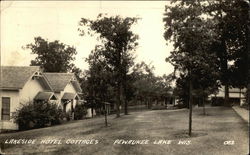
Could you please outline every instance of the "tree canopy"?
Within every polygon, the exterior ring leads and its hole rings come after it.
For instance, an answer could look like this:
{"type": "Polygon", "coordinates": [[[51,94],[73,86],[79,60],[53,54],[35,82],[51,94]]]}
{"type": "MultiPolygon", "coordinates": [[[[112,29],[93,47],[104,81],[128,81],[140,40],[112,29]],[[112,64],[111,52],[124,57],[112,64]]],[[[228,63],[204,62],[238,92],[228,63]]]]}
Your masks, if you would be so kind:
{"type": "Polygon", "coordinates": [[[83,18],[79,21],[80,29],[79,27],[80,35],[84,35],[87,33],[92,35],[98,34],[97,39],[101,41],[102,45],[97,45],[95,49],[96,54],[101,55],[104,60],[105,58],[105,65],[112,73],[116,90],[116,97],[117,117],[121,116],[120,115],[120,107],[124,102],[125,106],[125,114],[127,114],[127,106],[125,97],[124,93],[126,90],[127,72],[128,74],[129,69],[133,64],[134,56],[132,51],[134,51],[138,44],[137,42],[138,36],[133,33],[131,29],[132,25],[137,22],[137,18],[131,18],[129,17],[123,18],[119,16],[113,16],[109,17],[102,14],[99,14],[95,20],[91,20],[83,18]],[[87,26],[87,31],[86,29],[87,26]]]}
{"type": "Polygon", "coordinates": [[[247,62],[246,64],[247,52],[247,46],[246,35],[248,19],[247,15],[248,13],[246,3],[242,0],[237,0],[227,1],[223,0],[209,1],[201,1],[197,0],[193,1],[182,1],[173,1],[174,5],[166,6],[166,10],[164,16],[165,28],[165,32],[164,36],[167,41],[171,41],[174,45],[174,49],[171,53],[170,57],[167,59],[180,73],[178,83],[182,79],[187,82],[190,81],[186,79],[187,76],[193,79],[194,89],[199,89],[203,90],[208,89],[210,93],[217,90],[215,88],[221,84],[225,86],[225,103],[228,104],[227,100],[229,96],[228,92],[229,86],[240,87],[246,86],[247,62]],[[236,76],[240,71],[242,76],[236,76]],[[232,61],[232,65],[228,64],[232,61]]]}
{"type": "MultiPolygon", "coordinates": [[[[167,41],[173,42],[174,48],[167,60],[169,62],[174,66],[176,71],[179,73],[177,83],[177,90],[179,90],[179,97],[188,97],[187,95],[183,95],[189,92],[187,88],[190,79],[194,89],[198,89],[204,92],[206,90],[212,87],[215,88],[218,84],[217,82],[219,73],[217,71],[219,66],[218,65],[216,54],[212,49],[212,44],[215,40],[216,34],[213,30],[214,25],[212,20],[204,17],[204,12],[202,5],[199,1],[185,2],[187,1],[179,1],[173,6],[166,6],[164,17],[165,27],[165,32],[164,36],[167,41]],[[185,83],[181,82],[185,80],[185,83]]],[[[181,101],[187,101],[187,99],[181,99],[181,101]]]]}
{"type": "Polygon", "coordinates": [[[67,45],[56,40],[52,42],[50,42],[46,40],[41,37],[36,37],[34,38],[35,42],[33,43],[28,44],[25,48],[30,49],[32,54],[33,54],[37,55],[35,59],[31,61],[31,65],[40,66],[44,69],[45,72],[69,72],[76,68],[73,62],[76,58],[74,57],[77,53],[76,49],[72,46],[67,45]]]}

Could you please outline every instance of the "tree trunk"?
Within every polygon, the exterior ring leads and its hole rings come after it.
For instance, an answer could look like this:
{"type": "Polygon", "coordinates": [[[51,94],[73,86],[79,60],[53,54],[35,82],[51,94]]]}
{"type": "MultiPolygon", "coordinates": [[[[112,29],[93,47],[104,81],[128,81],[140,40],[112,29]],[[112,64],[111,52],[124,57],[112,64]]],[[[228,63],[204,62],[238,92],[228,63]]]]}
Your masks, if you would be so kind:
{"type": "Polygon", "coordinates": [[[190,75],[189,79],[190,77],[189,84],[189,132],[188,133],[190,137],[192,134],[192,106],[193,102],[192,91],[192,83],[191,74],[188,75],[190,75]]]}
{"type": "Polygon", "coordinates": [[[94,117],[93,112],[93,105],[91,108],[91,117],[93,118],[94,117]]]}
{"type": "Polygon", "coordinates": [[[167,105],[167,101],[168,103],[167,98],[166,96],[164,101],[166,109],[168,108],[167,105]]]}
{"type": "MultiPolygon", "coordinates": [[[[229,79],[228,72],[228,55],[226,43],[226,37],[222,29],[221,34],[221,36],[220,41],[221,39],[221,44],[222,50],[220,51],[220,55],[219,55],[221,63],[222,79],[221,78],[223,85],[224,83],[225,88],[224,101],[224,106],[229,106],[229,82],[228,77],[229,79]]],[[[221,21],[223,21],[222,16],[223,18],[222,12],[220,9],[219,13],[221,21]]]]}
{"type": "MultiPolygon", "coordinates": [[[[247,69],[248,73],[247,84],[246,101],[247,105],[248,103],[248,108],[250,104],[250,63],[246,63],[248,64],[247,69]]],[[[248,62],[250,59],[250,43],[249,45],[250,39],[250,24],[248,24],[247,29],[248,27],[247,34],[247,40],[248,44],[247,44],[248,62]]],[[[250,20],[250,4],[249,6],[250,1],[249,0],[248,7],[248,20],[250,20]]]]}
{"type": "Polygon", "coordinates": [[[229,82],[228,77],[229,79],[228,68],[228,57],[226,44],[225,39],[226,38],[222,37],[222,54],[220,55],[221,63],[222,79],[222,83],[223,83],[225,88],[224,91],[225,91],[224,98],[224,106],[230,106],[229,103],[229,82]]]}
{"type": "Polygon", "coordinates": [[[126,99],[124,101],[125,106],[124,107],[124,114],[127,115],[128,115],[128,103],[126,99]]]}
{"type": "MultiPolygon", "coordinates": [[[[247,91],[246,98],[246,102],[248,105],[249,108],[250,102],[250,81],[247,86],[247,91]]],[[[250,76],[250,75],[249,74],[249,76],[250,76]]]]}
{"type": "Polygon", "coordinates": [[[149,99],[147,97],[146,100],[147,109],[149,109],[149,99]]]}
{"type": "Polygon", "coordinates": [[[205,104],[204,95],[202,96],[203,108],[203,114],[206,115],[205,104]]]}
{"type": "Polygon", "coordinates": [[[239,92],[240,90],[239,95],[239,104],[241,107],[241,88],[239,88],[239,92]]]}
{"type": "Polygon", "coordinates": [[[148,103],[148,109],[151,109],[152,105],[151,98],[149,96],[148,103]]]}
{"type": "Polygon", "coordinates": [[[127,84],[126,69],[125,70],[124,79],[123,84],[124,82],[123,87],[124,88],[123,95],[124,109],[124,114],[127,115],[128,115],[128,104],[126,95],[127,93],[127,88],[126,84],[127,84]]]}
{"type": "Polygon", "coordinates": [[[121,85],[119,81],[117,88],[116,95],[116,116],[117,118],[120,117],[120,108],[121,102],[120,95],[121,89],[120,91],[121,87],[120,85],[121,85]]]}
{"type": "Polygon", "coordinates": [[[226,106],[230,106],[229,101],[229,87],[227,83],[225,86],[225,94],[224,105],[226,106]]]}
{"type": "Polygon", "coordinates": [[[222,65],[221,67],[222,69],[223,75],[222,79],[223,77],[223,82],[225,86],[224,102],[224,106],[230,106],[229,103],[229,84],[228,77],[229,79],[228,75],[229,77],[228,70],[228,57],[226,44],[225,39],[226,38],[222,37],[222,45],[223,49],[222,53],[223,51],[222,57],[223,57],[221,61],[222,65]]]}
{"type": "Polygon", "coordinates": [[[105,106],[105,113],[104,111],[105,115],[105,125],[107,128],[108,124],[107,119],[108,111],[108,107],[106,103],[105,106]]]}

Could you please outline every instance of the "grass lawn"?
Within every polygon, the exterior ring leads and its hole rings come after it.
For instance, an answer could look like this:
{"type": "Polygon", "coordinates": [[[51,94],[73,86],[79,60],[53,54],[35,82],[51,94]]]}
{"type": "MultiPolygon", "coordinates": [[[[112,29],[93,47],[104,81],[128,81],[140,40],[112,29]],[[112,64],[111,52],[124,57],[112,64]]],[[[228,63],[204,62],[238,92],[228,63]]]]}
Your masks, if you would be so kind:
{"type": "Polygon", "coordinates": [[[207,108],[207,115],[202,115],[202,108],[194,108],[193,119],[193,137],[187,137],[188,121],[188,109],[174,110],[161,110],[133,112],[129,115],[117,118],[113,115],[109,117],[110,126],[105,128],[104,121],[104,117],[70,122],[71,123],[51,127],[21,132],[2,134],[0,136],[0,142],[2,143],[2,151],[8,154],[56,154],[61,155],[61,154],[106,155],[116,155],[129,154],[133,155],[150,154],[168,154],[181,155],[185,154],[200,155],[244,155],[248,153],[248,129],[247,125],[231,108],[217,107],[207,108]],[[35,144],[3,144],[7,140],[14,139],[36,139],[35,144]],[[148,140],[148,144],[138,144],[134,145],[128,144],[113,144],[117,139],[122,140],[148,140]],[[81,140],[97,140],[99,144],[66,144],[71,138],[72,141],[81,140]],[[61,144],[40,144],[42,140],[48,139],[59,140],[61,144]],[[161,140],[172,140],[170,144],[154,144],[155,139],[158,143],[161,140]],[[224,141],[234,141],[234,145],[223,145],[224,141]],[[180,141],[186,141],[186,144],[178,144],[180,141]]]}

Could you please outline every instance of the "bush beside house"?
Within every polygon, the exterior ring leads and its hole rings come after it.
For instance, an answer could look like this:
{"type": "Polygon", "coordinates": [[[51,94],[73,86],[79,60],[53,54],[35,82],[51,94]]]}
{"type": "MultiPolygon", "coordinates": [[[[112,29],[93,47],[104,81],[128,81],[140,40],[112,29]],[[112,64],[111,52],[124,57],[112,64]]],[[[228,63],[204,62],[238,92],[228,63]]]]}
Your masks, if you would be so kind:
{"type": "Polygon", "coordinates": [[[63,118],[63,113],[62,109],[57,107],[57,104],[53,103],[45,102],[28,102],[30,103],[23,104],[21,108],[16,111],[13,115],[13,118],[16,124],[17,123],[19,126],[19,130],[25,130],[35,128],[40,128],[53,125],[60,124],[63,118]]]}
{"type": "Polygon", "coordinates": [[[77,120],[83,119],[86,114],[87,114],[87,110],[84,104],[80,103],[82,104],[77,104],[74,111],[74,119],[77,120]]]}

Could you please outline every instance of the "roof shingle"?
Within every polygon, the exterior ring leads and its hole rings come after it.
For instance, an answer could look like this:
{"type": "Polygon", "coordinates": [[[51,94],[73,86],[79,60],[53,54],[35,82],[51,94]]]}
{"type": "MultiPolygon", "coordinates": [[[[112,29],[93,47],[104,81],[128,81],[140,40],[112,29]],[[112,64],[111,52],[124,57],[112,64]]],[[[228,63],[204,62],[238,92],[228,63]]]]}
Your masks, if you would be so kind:
{"type": "Polygon", "coordinates": [[[23,87],[28,80],[35,72],[40,70],[40,67],[38,66],[1,66],[0,69],[0,88],[3,89],[19,89],[23,88],[23,87]]]}
{"type": "Polygon", "coordinates": [[[37,100],[57,100],[57,98],[54,94],[53,92],[39,92],[35,97],[34,99],[37,100]]]}
{"type": "Polygon", "coordinates": [[[68,92],[64,93],[63,98],[62,96],[62,100],[67,100],[78,99],[79,98],[76,93],[66,93],[68,92]]]}
{"type": "Polygon", "coordinates": [[[49,82],[52,88],[55,92],[59,92],[64,90],[68,83],[73,79],[74,75],[73,73],[44,73],[44,74],[49,82]]]}

